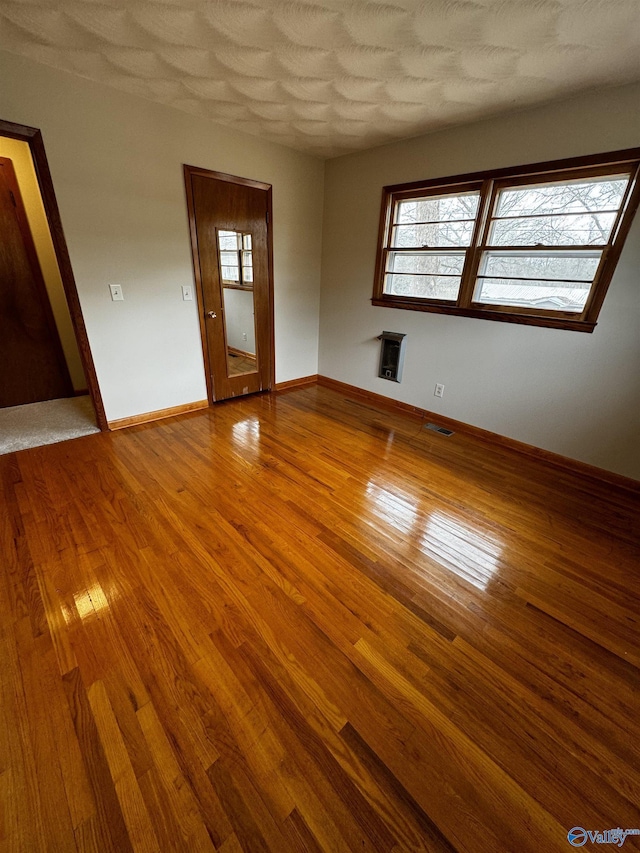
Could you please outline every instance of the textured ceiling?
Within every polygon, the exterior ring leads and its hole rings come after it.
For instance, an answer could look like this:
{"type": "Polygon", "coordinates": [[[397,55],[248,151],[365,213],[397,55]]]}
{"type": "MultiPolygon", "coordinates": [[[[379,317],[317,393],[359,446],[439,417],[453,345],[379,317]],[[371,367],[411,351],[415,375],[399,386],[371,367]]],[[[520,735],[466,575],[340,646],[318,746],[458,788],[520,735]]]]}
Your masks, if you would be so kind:
{"type": "Polygon", "coordinates": [[[640,0],[390,0],[378,3],[367,0],[231,0],[140,2],[133,0],[49,0],[0,0],[0,47],[132,93],[291,147],[328,157],[585,90],[640,79],[640,0]]]}

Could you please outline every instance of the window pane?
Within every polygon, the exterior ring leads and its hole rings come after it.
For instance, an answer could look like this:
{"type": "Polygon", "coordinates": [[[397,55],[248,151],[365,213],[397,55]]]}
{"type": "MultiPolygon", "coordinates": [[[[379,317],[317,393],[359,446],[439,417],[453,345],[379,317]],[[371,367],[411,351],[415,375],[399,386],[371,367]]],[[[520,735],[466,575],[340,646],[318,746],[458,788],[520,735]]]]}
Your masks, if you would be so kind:
{"type": "Polygon", "coordinates": [[[418,222],[438,222],[456,220],[474,220],[476,216],[479,202],[479,192],[469,193],[444,195],[401,201],[396,206],[395,224],[408,224],[418,222]]]}
{"type": "Polygon", "coordinates": [[[238,242],[237,233],[233,231],[224,231],[222,230],[218,232],[219,246],[220,250],[235,251],[238,249],[238,242]]]}
{"type": "MultiPolygon", "coordinates": [[[[252,255],[252,251],[248,250],[242,251],[243,277],[243,282],[249,284],[253,282],[252,255]]],[[[246,238],[251,236],[245,234],[245,246],[246,244],[246,238]]]]}
{"type": "Polygon", "coordinates": [[[388,272],[402,273],[461,276],[465,258],[465,252],[441,254],[428,252],[414,253],[397,253],[391,252],[388,256],[388,264],[387,268],[388,272]]]}
{"type": "Polygon", "coordinates": [[[479,192],[474,193],[452,194],[400,201],[396,205],[394,211],[394,223],[391,236],[391,246],[399,248],[466,246],[470,245],[479,201],[479,192]]]}
{"type": "Polygon", "coordinates": [[[395,248],[414,248],[431,247],[436,248],[457,247],[465,247],[470,245],[473,231],[474,222],[469,220],[464,222],[446,222],[425,224],[399,225],[393,227],[391,246],[395,248]]]}
{"type": "Polygon", "coordinates": [[[223,280],[228,281],[240,281],[239,272],[239,266],[221,266],[223,280]]]}
{"type": "Polygon", "coordinates": [[[617,213],[576,214],[493,220],[487,244],[496,246],[519,245],[602,245],[608,242],[617,213]]]}
{"type": "Polygon", "coordinates": [[[523,187],[499,191],[496,213],[496,217],[592,212],[618,210],[629,180],[629,176],[616,176],[605,179],[583,179],[571,182],[564,181],[543,185],[531,185],[523,187]]]}
{"type": "Polygon", "coordinates": [[[247,234],[243,235],[243,248],[247,250],[251,250],[252,246],[252,239],[250,234],[247,234]]]}
{"type": "Polygon", "coordinates": [[[446,277],[431,275],[408,275],[388,273],[385,277],[385,284],[384,293],[393,295],[410,297],[456,301],[460,284],[460,278],[446,277]]]}
{"type": "Polygon", "coordinates": [[[495,251],[484,253],[480,266],[479,275],[489,277],[561,280],[576,280],[590,284],[595,276],[602,253],[601,251],[588,251],[578,254],[563,252],[549,252],[543,251],[530,254],[519,252],[504,252],[495,251]]]}
{"type": "Polygon", "coordinates": [[[479,278],[474,299],[479,303],[579,313],[583,310],[590,291],[590,285],[563,281],[558,281],[551,283],[533,279],[526,281],[509,279],[479,278]]]}

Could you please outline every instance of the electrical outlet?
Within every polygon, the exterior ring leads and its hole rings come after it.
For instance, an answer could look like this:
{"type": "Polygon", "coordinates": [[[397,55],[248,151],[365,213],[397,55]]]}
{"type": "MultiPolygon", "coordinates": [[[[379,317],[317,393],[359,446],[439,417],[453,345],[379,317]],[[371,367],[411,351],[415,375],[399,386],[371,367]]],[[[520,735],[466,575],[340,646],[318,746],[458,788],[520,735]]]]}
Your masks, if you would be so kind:
{"type": "Polygon", "coordinates": [[[183,301],[193,301],[193,290],[191,285],[182,285],[182,297],[183,301]]]}
{"type": "Polygon", "coordinates": [[[435,386],[434,395],[434,396],[442,398],[444,394],[444,388],[445,388],[444,384],[437,383],[435,386]]]}
{"type": "Polygon", "coordinates": [[[112,301],[124,301],[124,297],[123,293],[122,286],[118,284],[110,284],[109,286],[111,294],[112,301]]]}
{"type": "Polygon", "coordinates": [[[245,341],[247,341],[247,334],[248,333],[244,332],[242,334],[242,339],[245,341]]]}

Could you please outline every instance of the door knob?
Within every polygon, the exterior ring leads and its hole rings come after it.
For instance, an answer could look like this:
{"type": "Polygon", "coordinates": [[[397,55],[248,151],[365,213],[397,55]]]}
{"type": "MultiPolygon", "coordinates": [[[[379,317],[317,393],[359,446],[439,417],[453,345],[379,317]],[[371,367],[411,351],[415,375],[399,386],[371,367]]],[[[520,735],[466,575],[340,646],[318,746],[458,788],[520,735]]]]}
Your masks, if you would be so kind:
{"type": "Polygon", "coordinates": [[[217,316],[217,314],[213,311],[212,310],[207,312],[207,316],[212,319],[216,318],[217,316]]]}

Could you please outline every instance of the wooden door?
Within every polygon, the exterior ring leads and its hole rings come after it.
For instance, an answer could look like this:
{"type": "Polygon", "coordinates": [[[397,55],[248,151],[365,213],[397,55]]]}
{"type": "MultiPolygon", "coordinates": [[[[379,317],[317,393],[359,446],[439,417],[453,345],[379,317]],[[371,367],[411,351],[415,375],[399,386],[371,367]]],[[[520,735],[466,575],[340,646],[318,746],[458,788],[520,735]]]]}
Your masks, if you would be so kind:
{"type": "Polygon", "coordinates": [[[52,399],[73,396],[73,389],[45,286],[11,159],[0,157],[0,407],[8,407],[52,399]]]}
{"type": "Polygon", "coordinates": [[[185,166],[195,277],[197,287],[209,398],[212,402],[270,389],[272,382],[273,359],[272,326],[273,309],[270,222],[271,187],[267,184],[185,166]]]}

